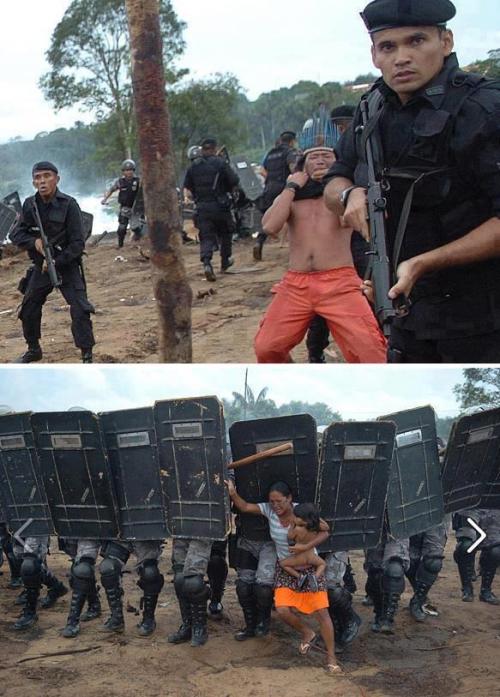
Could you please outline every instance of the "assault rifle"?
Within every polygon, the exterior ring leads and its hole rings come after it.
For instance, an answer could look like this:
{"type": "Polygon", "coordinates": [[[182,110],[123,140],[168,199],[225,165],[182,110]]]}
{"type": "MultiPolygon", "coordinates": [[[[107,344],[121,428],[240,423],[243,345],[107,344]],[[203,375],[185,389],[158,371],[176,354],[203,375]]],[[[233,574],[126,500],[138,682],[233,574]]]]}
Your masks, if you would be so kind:
{"type": "Polygon", "coordinates": [[[393,319],[407,315],[409,311],[409,302],[405,296],[399,296],[393,302],[388,296],[389,292],[393,285],[393,275],[387,249],[386,226],[385,216],[387,208],[387,201],[386,194],[388,187],[376,179],[373,147],[371,138],[372,134],[368,133],[369,113],[369,104],[367,99],[361,100],[362,130],[365,134],[365,142],[368,173],[368,189],[367,193],[368,205],[368,214],[370,225],[370,273],[374,291],[375,313],[386,337],[390,336],[393,319]]]}
{"type": "Polygon", "coordinates": [[[57,272],[51,247],[50,246],[49,241],[44,230],[38,208],[35,199],[33,199],[33,210],[35,217],[36,223],[39,229],[42,242],[45,259],[45,262],[50,280],[54,288],[58,288],[63,284],[57,272]]]}

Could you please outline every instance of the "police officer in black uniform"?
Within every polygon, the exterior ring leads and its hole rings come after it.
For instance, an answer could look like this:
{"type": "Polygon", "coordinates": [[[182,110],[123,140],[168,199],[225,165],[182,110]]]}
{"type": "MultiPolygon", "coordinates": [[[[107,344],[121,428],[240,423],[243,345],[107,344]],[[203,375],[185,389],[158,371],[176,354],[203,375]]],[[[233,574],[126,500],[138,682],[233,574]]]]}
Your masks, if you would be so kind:
{"type": "MultiPolygon", "coordinates": [[[[284,131],[280,136],[278,143],[267,154],[262,165],[265,171],[265,186],[264,191],[258,205],[263,216],[271,206],[276,198],[283,192],[289,176],[294,171],[296,162],[298,157],[298,151],[295,146],[297,135],[292,131],[284,131]]],[[[260,232],[253,250],[254,259],[258,261],[262,260],[262,250],[267,237],[266,233],[260,232]]]]}
{"type": "Polygon", "coordinates": [[[42,360],[42,350],[40,346],[42,308],[53,287],[48,273],[44,267],[43,247],[34,212],[34,202],[38,208],[43,226],[53,253],[57,272],[61,279],[60,291],[70,307],[74,344],[81,349],[83,363],[92,363],[92,349],[95,343],[90,315],[95,311],[87,298],[85,280],[81,261],[85,246],[85,242],[81,211],[75,199],[61,192],[58,188],[59,179],[57,167],[50,162],[40,162],[34,165],[32,172],[34,186],[37,190],[36,195],[25,200],[18,225],[10,235],[12,243],[27,251],[33,263],[20,285],[24,297],[19,314],[28,348],[27,352],[18,360],[23,364],[42,360]]]}
{"type": "MultiPolygon", "coordinates": [[[[119,192],[118,199],[120,207],[118,219],[118,228],[117,232],[118,240],[118,248],[123,248],[127,229],[133,213],[133,209],[140,189],[140,178],[135,175],[136,169],[136,165],[133,160],[127,159],[122,164],[122,176],[116,180],[106,193],[101,202],[104,206],[112,194],[117,191],[119,192]]],[[[139,230],[133,229],[136,236],[139,234],[139,230]]]]}
{"type": "MultiPolygon", "coordinates": [[[[372,59],[383,75],[367,96],[369,111],[368,129],[374,147],[376,173],[386,191],[388,244],[391,264],[397,271],[398,281],[389,294],[392,299],[404,294],[412,301],[409,316],[394,320],[388,359],[393,362],[488,362],[498,360],[500,353],[500,179],[500,83],[460,71],[453,49],[453,35],[445,26],[457,13],[450,0],[375,0],[366,7],[362,16],[372,37],[372,59]]],[[[340,142],[337,162],[332,167],[325,197],[327,205],[367,238],[369,234],[366,203],[367,169],[360,110],[357,111],[353,126],[340,142]]]]}
{"type": "Polygon", "coordinates": [[[232,266],[232,238],[235,228],[231,210],[232,200],[230,195],[239,183],[239,178],[223,158],[217,156],[217,141],[212,138],[205,138],[201,144],[201,157],[197,157],[186,172],[184,187],[192,193],[196,205],[197,215],[196,223],[199,230],[200,248],[200,255],[207,281],[216,282],[216,277],[212,265],[213,252],[219,247],[221,259],[221,271],[224,272],[232,266]]]}

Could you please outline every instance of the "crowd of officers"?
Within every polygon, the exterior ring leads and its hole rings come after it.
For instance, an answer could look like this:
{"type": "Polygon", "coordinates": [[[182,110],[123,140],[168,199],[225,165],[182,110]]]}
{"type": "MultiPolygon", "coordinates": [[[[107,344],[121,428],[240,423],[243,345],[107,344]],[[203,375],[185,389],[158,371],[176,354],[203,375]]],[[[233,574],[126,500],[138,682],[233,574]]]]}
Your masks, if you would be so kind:
{"type": "MultiPolygon", "coordinates": [[[[100,578],[108,602],[110,614],[103,626],[105,632],[122,632],[124,628],[122,575],[131,555],[135,556],[134,567],[138,575],[137,585],[142,591],[141,603],[142,619],[138,626],[139,636],[150,636],[156,628],[155,612],[164,581],[159,565],[163,544],[159,541],[137,542],[81,540],[73,541],[59,539],[59,546],[71,559],[70,583],[72,594],[68,618],[61,635],[72,639],[80,633],[80,623],[97,619],[102,611],[95,569],[97,558],[101,555],[100,578]]],[[[414,591],[408,608],[415,621],[421,622],[438,613],[429,601],[429,593],[442,568],[450,523],[443,523],[409,539],[395,539],[386,534],[378,547],[366,551],[364,568],[367,575],[363,604],[373,606],[374,618],[371,628],[374,633],[391,634],[395,632],[395,619],[400,598],[405,588],[405,575],[414,591]]],[[[168,637],[170,643],[190,642],[192,646],[202,646],[208,639],[207,618],[220,619],[223,614],[222,602],[228,570],[227,542],[174,538],[171,559],[173,582],[182,620],[179,629],[168,637]]],[[[243,613],[244,625],[233,637],[239,641],[265,636],[270,632],[276,562],[275,542],[254,540],[238,535],[229,537],[229,563],[237,570],[236,593],[243,613]]],[[[0,547],[8,562],[11,574],[6,589],[23,589],[13,602],[23,608],[13,628],[18,631],[30,629],[38,620],[37,609],[42,584],[48,591],[39,604],[41,609],[51,608],[69,590],[48,568],[49,537],[29,537],[23,540],[13,539],[5,524],[0,524],[0,547]]],[[[452,516],[457,541],[454,554],[462,586],[462,600],[469,603],[474,600],[473,584],[479,573],[481,581],[479,600],[497,607],[500,603],[491,588],[500,563],[500,511],[476,509],[452,516]],[[480,547],[479,570],[476,569],[477,550],[472,554],[468,551],[478,535],[469,522],[470,517],[486,531],[487,537],[480,547]]],[[[326,554],[326,575],[331,618],[335,629],[337,651],[342,652],[358,635],[361,620],[352,605],[356,587],[348,552],[326,554]]]]}

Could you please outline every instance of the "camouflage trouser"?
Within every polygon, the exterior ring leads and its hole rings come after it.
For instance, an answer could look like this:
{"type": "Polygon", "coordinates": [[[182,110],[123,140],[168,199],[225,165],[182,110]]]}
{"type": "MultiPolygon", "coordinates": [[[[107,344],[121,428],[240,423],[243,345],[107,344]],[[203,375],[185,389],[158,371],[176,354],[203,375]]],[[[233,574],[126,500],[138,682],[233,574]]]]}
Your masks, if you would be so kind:
{"type": "Polygon", "coordinates": [[[45,565],[49,547],[49,536],[42,536],[38,537],[28,537],[24,539],[24,545],[22,546],[15,540],[13,548],[14,554],[17,558],[21,558],[25,554],[31,554],[37,556],[45,565]]]}
{"type": "Polygon", "coordinates": [[[83,539],[81,540],[75,540],[65,541],[64,550],[76,565],[83,558],[93,559],[94,563],[96,561],[99,553],[100,545],[100,541],[83,539]]]}
{"type": "Polygon", "coordinates": [[[182,570],[185,577],[199,575],[204,577],[206,574],[210,558],[213,541],[206,540],[173,539],[172,561],[174,570],[182,570]]]}
{"type": "Polygon", "coordinates": [[[441,523],[441,524],[410,538],[410,545],[409,552],[411,560],[419,560],[423,558],[439,558],[443,559],[445,555],[444,551],[447,541],[447,523],[441,523]]]}
{"type": "Polygon", "coordinates": [[[380,543],[377,547],[366,551],[364,568],[367,573],[370,569],[379,568],[385,571],[388,564],[391,559],[396,558],[401,560],[405,571],[410,568],[409,538],[398,540],[389,540],[384,543],[380,543]]]}
{"type": "MultiPolygon", "coordinates": [[[[479,547],[481,550],[495,547],[500,544],[500,510],[492,509],[472,509],[459,512],[465,518],[472,518],[486,534],[486,538],[479,547]]],[[[474,542],[479,536],[475,529],[466,524],[456,530],[456,538],[467,538],[474,542]]]]}
{"type": "Polygon", "coordinates": [[[333,589],[338,586],[344,584],[344,577],[348,563],[348,552],[338,552],[336,553],[330,553],[324,557],[327,565],[325,575],[328,590],[329,589],[333,589]]]}
{"type": "Polygon", "coordinates": [[[236,569],[238,581],[239,580],[247,584],[255,584],[274,587],[277,558],[276,548],[274,542],[270,541],[256,541],[250,540],[244,537],[239,537],[237,543],[238,549],[248,553],[254,558],[256,563],[248,566],[244,564],[236,569]]]}

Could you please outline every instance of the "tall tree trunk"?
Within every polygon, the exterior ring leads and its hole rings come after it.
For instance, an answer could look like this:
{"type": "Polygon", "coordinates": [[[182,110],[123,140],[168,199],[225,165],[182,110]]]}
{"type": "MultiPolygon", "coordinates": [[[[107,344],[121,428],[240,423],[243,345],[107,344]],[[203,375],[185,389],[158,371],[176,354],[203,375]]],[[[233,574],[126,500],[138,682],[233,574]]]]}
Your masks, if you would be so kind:
{"type": "Polygon", "coordinates": [[[151,257],[154,287],[160,318],[160,357],[163,362],[192,362],[191,321],[192,291],[188,282],[182,256],[181,225],[176,188],[169,116],[166,97],[158,0],[126,0],[126,4],[131,42],[133,87],[147,219],[152,249],[151,257]]]}

